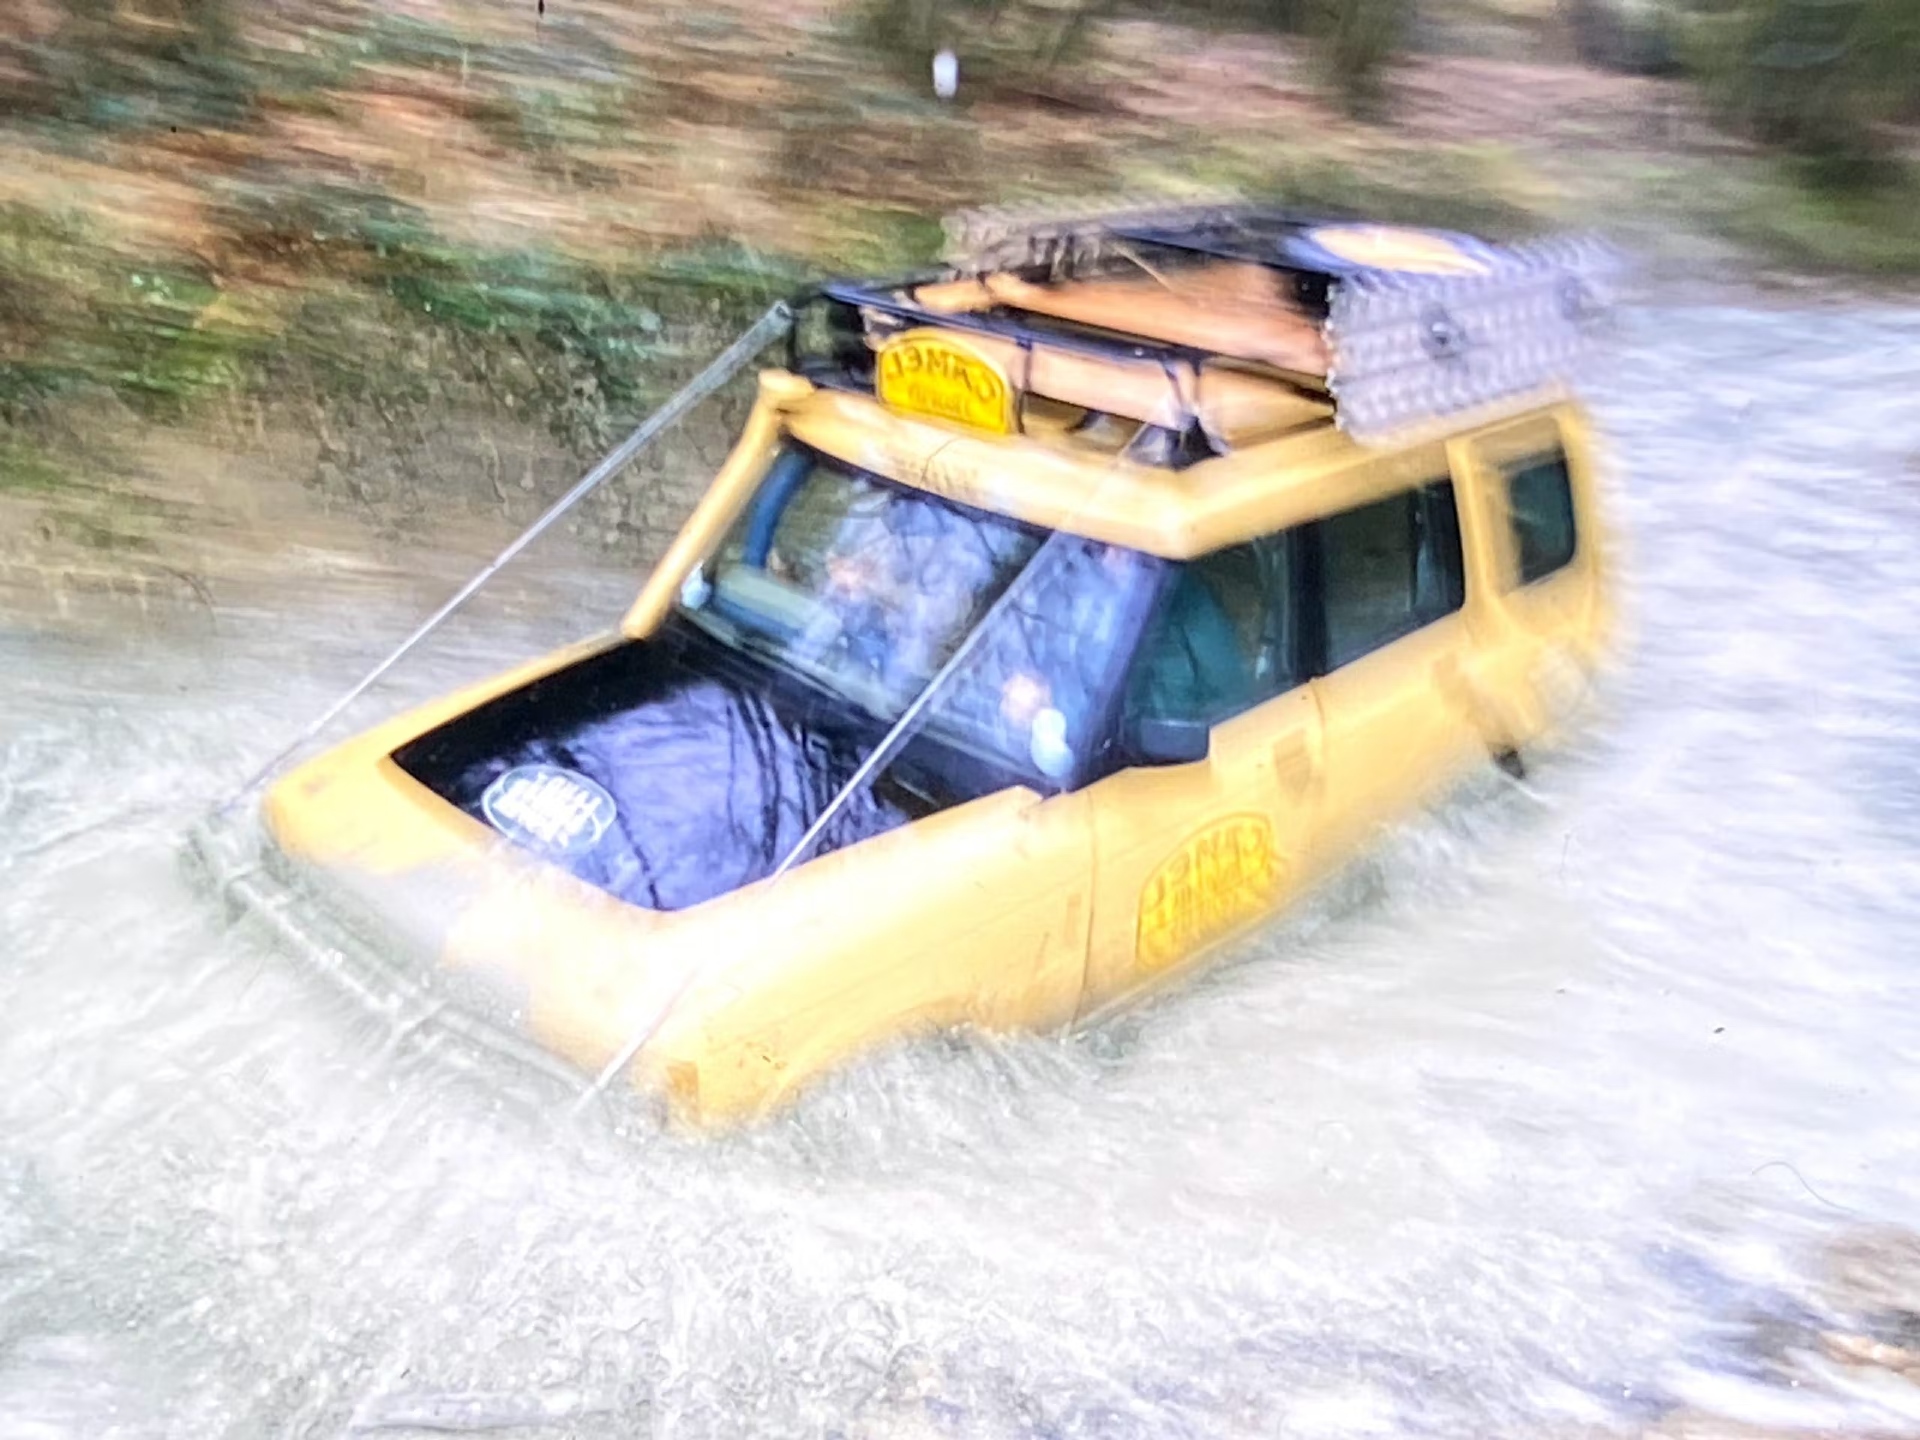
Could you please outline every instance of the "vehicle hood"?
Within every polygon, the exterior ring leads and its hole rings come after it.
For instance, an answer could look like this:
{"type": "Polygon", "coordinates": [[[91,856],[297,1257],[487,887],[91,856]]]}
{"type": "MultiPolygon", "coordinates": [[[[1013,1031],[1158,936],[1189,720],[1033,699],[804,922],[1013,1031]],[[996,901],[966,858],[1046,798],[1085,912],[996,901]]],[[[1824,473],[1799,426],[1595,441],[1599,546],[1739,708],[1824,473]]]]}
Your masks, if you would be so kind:
{"type": "MultiPolygon", "coordinates": [[[[833,714],[822,701],[724,654],[710,638],[685,633],[623,644],[494,699],[396,749],[393,761],[429,789],[532,854],[638,907],[665,912],[693,906],[764,878],[784,859],[855,772],[873,738],[871,723],[833,714]]],[[[836,816],[812,853],[825,853],[898,826],[913,817],[864,786],[836,816]]]]}

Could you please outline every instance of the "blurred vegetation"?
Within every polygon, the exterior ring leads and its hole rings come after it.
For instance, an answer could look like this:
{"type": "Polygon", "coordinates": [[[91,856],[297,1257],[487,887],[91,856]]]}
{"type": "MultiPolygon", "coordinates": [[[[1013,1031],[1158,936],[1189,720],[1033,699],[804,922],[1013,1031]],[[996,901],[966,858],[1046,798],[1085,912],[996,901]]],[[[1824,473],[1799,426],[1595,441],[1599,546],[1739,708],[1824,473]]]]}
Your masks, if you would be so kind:
{"type": "Polygon", "coordinates": [[[1321,63],[1333,90],[1350,113],[1363,117],[1378,116],[1385,110],[1384,70],[1400,52],[1413,15],[1413,0],[1318,0],[1309,8],[1308,33],[1316,40],[1321,63]]]}
{"type": "Polygon", "coordinates": [[[1093,25],[1112,10],[1109,0],[869,0],[861,29],[866,40],[917,82],[926,74],[933,54],[947,48],[964,58],[968,83],[1000,90],[1022,90],[1046,83],[1081,53],[1093,25]]]}
{"type": "Polygon", "coordinates": [[[1899,183],[1897,125],[1920,118],[1920,5],[1911,0],[1695,0],[1677,16],[1685,56],[1717,109],[1747,133],[1803,157],[1809,178],[1826,188],[1862,190],[1899,183]]]}
{"type": "Polygon", "coordinates": [[[1577,54],[1586,63],[1625,73],[1668,76],[1683,73],[1674,37],[1678,11],[1675,0],[1561,0],[1561,9],[1577,54]]]}
{"type": "Polygon", "coordinates": [[[1416,0],[866,0],[863,36],[904,74],[920,78],[936,51],[946,47],[962,57],[973,82],[1002,92],[1056,94],[1072,89],[1071,63],[1086,52],[1102,23],[1125,17],[1149,17],[1204,30],[1251,30],[1303,37],[1309,44],[1322,85],[1350,114],[1377,115],[1383,110],[1385,70],[1403,48],[1414,14],[1416,0]]]}
{"type": "Polygon", "coordinates": [[[1215,183],[1294,204],[1504,233],[1593,218],[1658,227],[1706,227],[1800,264],[1920,273],[1910,154],[1920,109],[1920,6],[1906,0],[820,0],[791,11],[731,0],[701,8],[574,0],[435,0],[398,9],[372,0],[9,0],[0,14],[0,494],[43,492],[77,464],[48,448],[64,414],[126,412],[136,424],[240,423],[319,436],[316,480],[380,499],[481,417],[532,434],[574,459],[589,458],[765,306],[811,273],[912,269],[934,254],[939,212],[966,204],[1215,183]],[[1446,71],[1449,25],[1468,54],[1494,26],[1532,56],[1562,33],[1593,63],[1650,79],[1624,91],[1593,70],[1446,71]],[[961,94],[949,104],[930,95],[928,65],[942,45],[961,57],[961,94]],[[1694,93],[1725,119],[1719,130],[1698,121],[1694,93]]]}
{"type": "Polygon", "coordinates": [[[9,90],[8,108],[50,110],[78,125],[108,130],[157,124],[232,125],[245,117],[257,79],[241,47],[232,0],[157,0],[133,10],[112,0],[57,0],[58,21],[48,41],[34,52],[37,85],[9,90]]]}
{"type": "Polygon", "coordinates": [[[52,400],[104,386],[143,418],[183,419],[195,402],[240,393],[318,396],[333,403],[374,402],[389,413],[464,386],[491,409],[525,423],[542,425],[583,455],[606,445],[617,422],[660,400],[673,382],[699,364],[707,339],[731,333],[799,282],[799,272],[723,242],[613,269],[544,251],[475,252],[446,243],[405,206],[377,196],[318,189],[276,195],[235,225],[229,244],[265,255],[303,255],[311,282],[305,287],[222,288],[214,270],[187,257],[128,258],[110,245],[91,216],[50,214],[17,204],[0,207],[0,323],[10,340],[0,359],[0,419],[24,424],[52,400]]]}

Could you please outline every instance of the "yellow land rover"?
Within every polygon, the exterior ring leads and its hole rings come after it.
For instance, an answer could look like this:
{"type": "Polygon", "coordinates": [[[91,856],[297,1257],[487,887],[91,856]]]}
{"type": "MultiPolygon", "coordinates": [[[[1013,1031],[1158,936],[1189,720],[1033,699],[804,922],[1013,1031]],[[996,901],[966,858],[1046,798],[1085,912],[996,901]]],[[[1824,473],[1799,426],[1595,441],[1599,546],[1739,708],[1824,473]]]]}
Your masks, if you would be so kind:
{"type": "Polygon", "coordinates": [[[1213,209],[1062,222],[969,221],[942,272],[897,283],[832,283],[796,301],[785,364],[766,371],[739,444],[617,630],[391,721],[293,770],[264,804],[276,869],[326,896],[385,985],[431,994],[436,1015],[661,1098],[680,1122],[731,1122],[767,1113],[829,1067],[894,1036],[943,1027],[1068,1027],[1178,974],[1274,914],[1471,766],[1512,759],[1567,714],[1601,655],[1608,624],[1605,548],[1587,427],[1566,385],[1607,311],[1608,263],[1579,244],[1496,247],[1460,235],[1213,209]]]}

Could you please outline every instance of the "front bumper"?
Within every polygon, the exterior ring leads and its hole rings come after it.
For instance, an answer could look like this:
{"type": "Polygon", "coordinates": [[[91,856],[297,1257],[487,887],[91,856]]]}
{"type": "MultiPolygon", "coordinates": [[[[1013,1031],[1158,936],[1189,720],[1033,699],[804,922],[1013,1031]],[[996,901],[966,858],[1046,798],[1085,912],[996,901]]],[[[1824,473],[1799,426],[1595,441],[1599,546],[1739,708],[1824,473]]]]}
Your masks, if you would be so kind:
{"type": "Polygon", "coordinates": [[[351,897],[332,892],[323,881],[285,855],[250,813],[206,817],[186,836],[181,859],[189,878],[220,905],[231,922],[257,921],[299,959],[391,1029],[395,1041],[463,1070],[481,1070],[502,1056],[572,1095],[586,1095],[592,1078],[502,1021],[497,1009],[460,995],[431,971],[410,963],[393,940],[362,916],[351,897]]]}

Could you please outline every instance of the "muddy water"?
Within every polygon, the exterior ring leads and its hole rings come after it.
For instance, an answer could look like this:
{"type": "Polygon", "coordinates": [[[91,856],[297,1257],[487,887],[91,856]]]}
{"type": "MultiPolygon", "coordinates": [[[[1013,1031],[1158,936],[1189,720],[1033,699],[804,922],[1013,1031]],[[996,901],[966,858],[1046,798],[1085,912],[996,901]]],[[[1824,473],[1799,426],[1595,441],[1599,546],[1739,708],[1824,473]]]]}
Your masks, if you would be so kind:
{"type": "MultiPolygon", "coordinates": [[[[1490,777],[1202,983],[1078,1040],[928,1042],[856,1067],[775,1127],[721,1143],[683,1143],[598,1118],[576,1124],[504,1078],[450,1076],[386,1039],[258,936],[197,906],[174,868],[179,828],[428,607],[452,572],[293,582],[269,603],[193,605],[95,625],[0,622],[0,1437],[409,1435],[493,1426],[545,1436],[1499,1436],[1631,1431],[1683,1407],[1779,1425],[1920,1430],[1916,1386],[1800,1353],[1896,1264],[1899,1243],[1872,1238],[1850,1281],[1826,1251],[1874,1222],[1920,1227],[1920,764],[1920,649],[1910,639],[1920,591],[1920,312],[1856,307],[1787,313],[1735,308],[1643,311],[1601,408],[1617,444],[1634,650],[1596,732],[1516,785],[1490,777]]],[[[529,651],[571,614],[617,607],[625,577],[537,569],[409,673],[395,699],[484,671],[490,631],[529,651]]]]}

